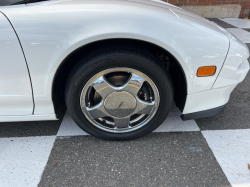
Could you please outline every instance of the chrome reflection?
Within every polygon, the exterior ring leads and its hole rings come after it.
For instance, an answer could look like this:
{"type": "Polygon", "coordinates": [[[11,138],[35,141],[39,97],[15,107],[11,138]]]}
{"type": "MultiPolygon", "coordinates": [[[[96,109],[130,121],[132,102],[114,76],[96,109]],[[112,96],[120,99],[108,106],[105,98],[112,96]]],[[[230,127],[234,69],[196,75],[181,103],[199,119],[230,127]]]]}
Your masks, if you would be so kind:
{"type": "Polygon", "coordinates": [[[80,99],[80,105],[83,113],[92,124],[96,127],[109,132],[122,133],[133,131],[142,127],[150,121],[155,114],[158,108],[160,99],[158,89],[152,80],[146,74],[130,68],[111,68],[113,69],[108,69],[101,72],[92,77],[83,88],[80,99]]]}

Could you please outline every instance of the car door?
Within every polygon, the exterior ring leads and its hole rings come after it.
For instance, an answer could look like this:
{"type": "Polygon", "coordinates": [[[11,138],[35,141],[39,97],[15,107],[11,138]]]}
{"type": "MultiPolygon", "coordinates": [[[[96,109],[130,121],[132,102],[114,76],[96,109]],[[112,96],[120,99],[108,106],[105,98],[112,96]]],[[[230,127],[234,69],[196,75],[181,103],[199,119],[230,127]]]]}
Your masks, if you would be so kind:
{"type": "Polygon", "coordinates": [[[0,13],[0,116],[8,116],[25,115],[29,115],[33,113],[34,104],[33,102],[32,89],[28,70],[24,55],[20,44],[17,36],[11,24],[4,14],[0,13]]]}

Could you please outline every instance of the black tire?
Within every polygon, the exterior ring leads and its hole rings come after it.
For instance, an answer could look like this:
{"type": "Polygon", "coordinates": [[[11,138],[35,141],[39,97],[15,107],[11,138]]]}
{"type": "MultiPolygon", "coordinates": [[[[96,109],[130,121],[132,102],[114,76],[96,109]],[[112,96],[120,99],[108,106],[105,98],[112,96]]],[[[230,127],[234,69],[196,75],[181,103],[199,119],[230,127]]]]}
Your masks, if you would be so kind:
{"type": "Polygon", "coordinates": [[[79,126],[81,128],[88,133],[96,137],[109,140],[127,140],[141,137],[155,130],[164,120],[167,116],[172,105],[173,99],[173,86],[168,72],[167,72],[165,67],[157,58],[146,51],[137,49],[130,47],[110,47],[112,48],[98,50],[98,51],[91,54],[87,57],[81,59],[71,72],[66,85],[65,94],[66,105],[69,112],[73,119],[79,126]],[[80,102],[80,97],[82,89],[89,79],[101,71],[116,67],[123,67],[132,68],[144,73],[154,82],[159,92],[160,98],[159,108],[153,118],[144,126],[132,132],[118,133],[107,132],[96,127],[91,123],[88,120],[84,115],[81,109],[80,102]]]}

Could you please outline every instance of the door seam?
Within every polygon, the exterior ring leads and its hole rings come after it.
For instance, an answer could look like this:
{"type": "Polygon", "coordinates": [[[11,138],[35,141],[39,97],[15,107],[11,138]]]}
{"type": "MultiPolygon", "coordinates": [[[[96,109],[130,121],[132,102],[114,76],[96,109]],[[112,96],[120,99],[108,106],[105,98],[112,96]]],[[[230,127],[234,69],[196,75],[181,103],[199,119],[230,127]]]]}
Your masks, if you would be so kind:
{"type": "Polygon", "coordinates": [[[14,27],[9,19],[4,13],[0,11],[6,18],[9,22],[15,33],[17,38],[23,54],[27,69],[30,81],[32,96],[33,106],[32,115],[34,115],[35,106],[34,97],[33,88],[32,81],[28,65],[27,60],[25,55],[24,50],[22,46],[21,42],[18,35],[17,34],[17,33],[14,27]]]}

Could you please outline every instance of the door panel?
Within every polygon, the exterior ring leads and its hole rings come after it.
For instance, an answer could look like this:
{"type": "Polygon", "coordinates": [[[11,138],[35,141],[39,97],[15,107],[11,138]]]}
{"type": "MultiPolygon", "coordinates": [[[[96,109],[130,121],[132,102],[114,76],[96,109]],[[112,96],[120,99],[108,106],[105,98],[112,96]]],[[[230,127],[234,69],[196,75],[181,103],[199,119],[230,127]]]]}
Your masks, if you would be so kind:
{"type": "Polygon", "coordinates": [[[31,85],[28,71],[24,56],[19,42],[17,37],[11,25],[6,17],[0,12],[0,116],[7,115],[28,115],[32,114],[33,110],[33,99],[31,85]]]}

